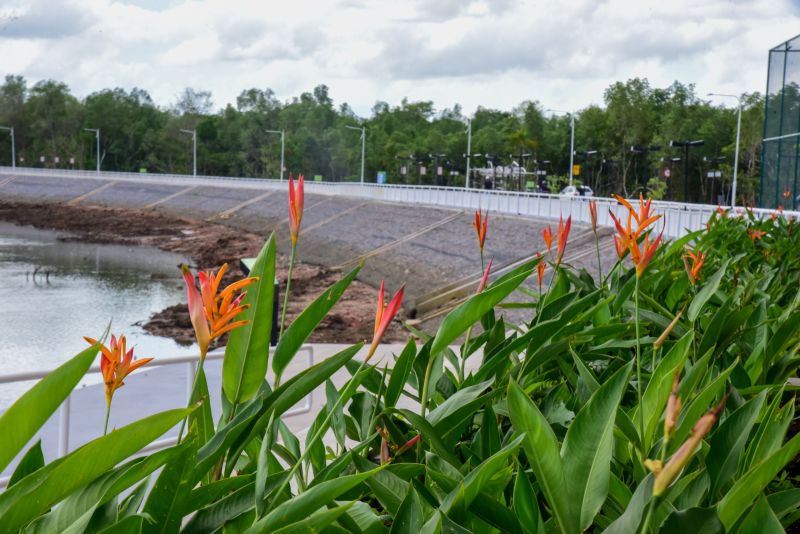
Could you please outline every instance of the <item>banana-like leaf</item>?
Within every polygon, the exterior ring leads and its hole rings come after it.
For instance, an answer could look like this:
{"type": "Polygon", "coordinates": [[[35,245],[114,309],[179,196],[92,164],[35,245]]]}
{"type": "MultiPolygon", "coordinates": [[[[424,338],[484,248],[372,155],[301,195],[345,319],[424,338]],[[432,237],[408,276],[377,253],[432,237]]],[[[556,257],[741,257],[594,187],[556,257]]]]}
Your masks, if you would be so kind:
{"type": "Polygon", "coordinates": [[[408,485],[408,490],[394,518],[390,532],[390,534],[419,534],[424,521],[422,505],[419,496],[412,485],[408,485]]]}
{"type": "Polygon", "coordinates": [[[3,438],[0,447],[0,471],[1,473],[70,394],[89,368],[99,352],[99,345],[95,345],[83,351],[51,372],[25,393],[4,412],[0,415],[0,434],[3,438]]]}
{"type": "Polygon", "coordinates": [[[397,404],[412,368],[414,359],[417,355],[416,346],[414,339],[410,339],[397,359],[394,366],[391,371],[389,382],[384,397],[384,405],[392,409],[397,404]]]}
{"type": "Polygon", "coordinates": [[[519,432],[525,434],[525,438],[522,442],[526,455],[544,495],[552,510],[559,528],[564,532],[579,532],[577,517],[572,510],[578,510],[580,503],[573,503],[570,498],[557,439],[547,420],[537,407],[516,383],[511,380],[508,387],[508,409],[513,427],[519,432]]]}
{"type": "Polygon", "coordinates": [[[6,487],[10,488],[20,480],[44,466],[45,462],[41,446],[41,440],[38,440],[25,454],[15,469],[6,487]]]}
{"type": "Polygon", "coordinates": [[[760,464],[756,465],[736,482],[717,505],[720,519],[727,530],[731,529],[742,515],[747,511],[748,507],[757,497],[769,483],[800,451],[800,434],[797,434],[781,448],[760,464]]]}
{"type": "Polygon", "coordinates": [[[317,511],[307,518],[278,529],[272,532],[272,534],[316,534],[323,531],[330,525],[348,511],[353,505],[355,501],[329,509],[317,511]]]}
{"type": "Polygon", "coordinates": [[[698,317],[703,308],[707,302],[719,288],[722,279],[728,267],[730,260],[726,260],[722,264],[720,268],[710,277],[699,291],[690,304],[688,310],[687,317],[690,322],[694,322],[698,317]]]}
{"type": "Polygon", "coordinates": [[[262,248],[250,273],[251,276],[258,277],[258,281],[248,287],[242,304],[250,306],[241,314],[240,319],[251,321],[247,325],[233,330],[230,334],[223,363],[222,383],[225,396],[231,404],[240,404],[249,400],[255,395],[262,383],[268,369],[269,347],[273,319],[275,264],[275,239],[273,233],[262,248]]]}
{"type": "Polygon", "coordinates": [[[118,429],[79,448],[68,455],[31,474],[0,496],[0,525],[11,532],[20,528],[43,513],[77,489],[93,481],[121,461],[127,458],[172,428],[195,408],[187,408],[167,411],[150,416],[118,429]],[[35,500],[30,498],[30,494],[36,494],[35,500]]]}
{"type": "Polygon", "coordinates": [[[338,301],[360,271],[360,267],[356,267],[342,279],[326,290],[301,312],[284,332],[275,349],[272,361],[272,367],[277,380],[294,357],[298,350],[331,309],[338,301]]]}
{"type": "Polygon", "coordinates": [[[777,517],[769,505],[767,499],[762,495],[758,500],[756,504],[742,522],[738,532],[740,534],[784,534],[785,530],[777,517]]]}
{"type": "Polygon", "coordinates": [[[613,431],[617,409],[626,387],[633,362],[631,362],[619,370],[594,393],[587,404],[579,411],[568,430],[561,449],[561,457],[566,483],[566,491],[573,507],[573,511],[582,531],[588,528],[604,503],[608,493],[613,444],[613,431]]]}
{"type": "Polygon", "coordinates": [[[156,532],[162,534],[177,532],[181,526],[184,515],[194,510],[194,506],[187,506],[189,496],[193,485],[193,473],[198,445],[196,437],[190,435],[189,439],[180,445],[173,459],[164,467],[151,490],[143,511],[151,517],[157,526],[147,530],[151,533],[156,532]]]}

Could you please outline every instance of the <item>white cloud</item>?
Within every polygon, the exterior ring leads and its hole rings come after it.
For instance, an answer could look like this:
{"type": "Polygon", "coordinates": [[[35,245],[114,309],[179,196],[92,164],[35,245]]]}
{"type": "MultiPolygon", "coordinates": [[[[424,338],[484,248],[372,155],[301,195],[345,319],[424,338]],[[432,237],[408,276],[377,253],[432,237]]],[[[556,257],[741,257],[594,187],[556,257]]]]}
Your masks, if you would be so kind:
{"type": "Polygon", "coordinates": [[[732,92],[765,90],[767,49],[796,34],[800,11],[791,0],[706,0],[674,0],[667,2],[624,0],[554,2],[546,0],[417,0],[409,3],[390,0],[291,1],[201,0],[184,1],[122,0],[14,0],[0,8],[0,74],[22,74],[32,82],[49,77],[66,82],[79,97],[106,87],[144,88],[164,107],[186,86],[212,91],[216,105],[233,102],[240,91],[250,87],[271,88],[284,100],[325,82],[337,104],[347,100],[358,114],[367,114],[377,99],[396,104],[404,97],[433,100],[439,109],[461,102],[468,113],[479,105],[508,109],[529,98],[557,108],[578,108],[602,101],[602,92],[610,83],[636,76],[648,77],[654,86],[666,86],[675,80],[696,84],[700,95],[710,91],[732,92]]]}

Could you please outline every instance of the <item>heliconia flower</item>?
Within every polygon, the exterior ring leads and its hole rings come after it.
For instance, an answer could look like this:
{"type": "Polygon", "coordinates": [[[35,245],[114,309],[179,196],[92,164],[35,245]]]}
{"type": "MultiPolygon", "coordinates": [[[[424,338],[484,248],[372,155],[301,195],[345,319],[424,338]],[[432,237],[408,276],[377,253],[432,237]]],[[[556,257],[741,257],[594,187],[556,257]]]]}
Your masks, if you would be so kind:
{"type": "MultiPolygon", "coordinates": [[[[537,269],[538,285],[540,292],[543,284],[543,279],[546,267],[546,263],[540,259],[539,263],[537,265],[537,269]]],[[[541,254],[537,252],[537,258],[541,258],[541,254]]]]}
{"type": "Polygon", "coordinates": [[[783,193],[783,197],[787,199],[791,198],[792,194],[790,190],[785,190],[783,193]]]}
{"type": "Polygon", "coordinates": [[[367,362],[373,356],[384,334],[391,322],[399,311],[402,302],[404,290],[404,286],[400,287],[386,307],[383,306],[384,298],[384,281],[382,280],[379,292],[377,309],[375,322],[374,335],[369,351],[366,358],[367,362]]]}
{"type": "MultiPolygon", "coordinates": [[[[645,201],[640,193],[639,203],[640,207],[638,213],[627,200],[618,195],[612,195],[629,210],[629,214],[637,221],[637,228],[635,232],[630,232],[633,236],[638,238],[649,226],[657,221],[662,215],[650,215],[651,199],[645,201]]],[[[628,226],[630,230],[630,220],[628,226]]]]}
{"type": "Polygon", "coordinates": [[[542,231],[544,241],[546,245],[548,253],[552,251],[551,250],[553,240],[552,229],[550,225],[546,226],[542,231]]]}
{"type": "Polygon", "coordinates": [[[641,253],[639,253],[638,245],[635,241],[629,244],[629,248],[631,252],[631,257],[636,267],[636,273],[638,278],[642,278],[641,277],[652,259],[662,239],[663,234],[663,230],[652,243],[649,243],[649,234],[645,236],[643,243],[643,249],[641,253]],[[636,254],[633,253],[635,249],[636,254]]]}
{"type": "Polygon", "coordinates": [[[195,279],[187,265],[180,265],[182,270],[187,289],[190,318],[194,328],[200,352],[201,358],[204,359],[211,341],[230,331],[248,324],[250,320],[233,320],[250,306],[240,304],[246,293],[242,292],[237,296],[237,292],[257,281],[258,277],[248,277],[231,284],[220,292],[220,284],[229,264],[225,263],[216,274],[212,272],[199,272],[197,276],[200,286],[200,291],[196,288],[195,279]]]}
{"type": "Polygon", "coordinates": [[[297,244],[304,207],[304,177],[301,173],[298,178],[297,187],[295,188],[294,179],[290,173],[289,182],[289,217],[291,238],[293,246],[297,244]]]}
{"type": "Polygon", "coordinates": [[[478,289],[476,293],[481,293],[484,289],[487,283],[490,271],[492,266],[493,258],[491,258],[484,272],[480,283],[478,289]]]}
{"type": "Polygon", "coordinates": [[[760,240],[761,238],[767,234],[767,232],[750,228],[752,229],[748,229],[748,234],[751,240],[751,241],[755,242],[756,240],[760,240]]]}
{"type": "Polygon", "coordinates": [[[699,278],[700,271],[704,264],[706,257],[705,253],[699,252],[695,253],[687,249],[685,254],[683,256],[683,260],[686,272],[692,285],[696,283],[699,278]],[[691,266],[689,261],[691,258],[691,266]]]}
{"type": "Polygon", "coordinates": [[[473,226],[476,232],[476,233],[481,254],[483,253],[488,224],[488,209],[483,215],[479,208],[475,213],[475,217],[473,222],[473,226]]]}
{"type": "Polygon", "coordinates": [[[718,215],[721,217],[727,217],[728,211],[728,210],[721,207],[722,206],[717,206],[716,210],[718,215]]]}
{"type": "Polygon", "coordinates": [[[661,496],[675,480],[694,454],[703,438],[709,433],[718,419],[727,398],[727,395],[719,404],[710,410],[699,419],[694,426],[690,436],[663,466],[658,462],[649,461],[644,464],[655,473],[655,479],[653,487],[653,496],[661,496]]]}
{"type": "Polygon", "coordinates": [[[557,259],[556,262],[560,266],[567,243],[571,227],[571,216],[569,216],[565,224],[562,217],[560,217],[558,229],[557,259]]]}
{"type": "Polygon", "coordinates": [[[613,238],[616,250],[619,258],[622,259],[625,255],[628,249],[626,243],[627,242],[618,236],[619,235],[614,235],[613,238]]]}
{"type": "Polygon", "coordinates": [[[664,431],[664,444],[668,443],[672,436],[677,426],[677,421],[681,408],[681,398],[678,393],[679,385],[680,370],[676,369],[674,377],[672,389],[668,400],[665,414],[664,431]]]}
{"type": "Polygon", "coordinates": [[[405,444],[398,448],[395,452],[395,457],[405,452],[415,445],[415,444],[419,442],[421,438],[421,434],[417,434],[417,435],[408,440],[405,444]]]}
{"type": "MultiPolygon", "coordinates": [[[[133,360],[133,347],[126,351],[126,339],[124,335],[116,336],[112,335],[109,347],[99,343],[101,354],[101,372],[104,380],[106,400],[109,406],[115,391],[123,386],[125,378],[136,369],[149,363],[154,358],[145,358],[133,360]]],[[[91,345],[99,344],[97,340],[87,337],[83,338],[91,345]]]]}
{"type": "Polygon", "coordinates": [[[656,340],[653,344],[654,348],[660,348],[664,343],[674,328],[677,324],[682,315],[683,310],[679,310],[673,319],[662,333],[656,340]]]}
{"type": "Polygon", "coordinates": [[[597,205],[595,200],[590,200],[588,205],[589,209],[592,228],[593,232],[596,232],[597,228],[597,205]]]}

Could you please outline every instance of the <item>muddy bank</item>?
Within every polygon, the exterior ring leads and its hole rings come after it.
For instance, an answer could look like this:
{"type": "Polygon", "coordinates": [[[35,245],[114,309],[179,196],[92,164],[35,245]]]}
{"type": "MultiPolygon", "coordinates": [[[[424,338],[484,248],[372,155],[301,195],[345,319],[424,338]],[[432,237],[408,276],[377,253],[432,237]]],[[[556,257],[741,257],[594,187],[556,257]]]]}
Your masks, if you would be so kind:
{"type": "MultiPolygon", "coordinates": [[[[116,208],[101,206],[74,206],[61,204],[17,202],[0,200],[0,220],[45,229],[68,232],[73,234],[63,239],[95,243],[154,247],[191,258],[194,269],[216,269],[225,262],[231,264],[225,282],[233,281],[243,275],[239,267],[239,259],[256,255],[263,245],[265,236],[189,217],[178,217],[151,210],[116,208]]],[[[370,339],[372,335],[377,290],[356,280],[310,338],[312,342],[344,343],[370,339]]],[[[290,320],[318,295],[342,276],[341,272],[334,271],[322,266],[300,263],[295,269],[287,316],[290,320]]],[[[180,343],[192,343],[194,336],[185,305],[175,305],[159,312],[141,325],[150,334],[172,338],[180,343]]],[[[406,336],[396,321],[384,337],[385,341],[403,341],[406,336]]],[[[288,258],[278,257],[277,273],[281,286],[285,287],[288,258]]],[[[176,267],[175,279],[178,283],[182,280],[176,267]]]]}

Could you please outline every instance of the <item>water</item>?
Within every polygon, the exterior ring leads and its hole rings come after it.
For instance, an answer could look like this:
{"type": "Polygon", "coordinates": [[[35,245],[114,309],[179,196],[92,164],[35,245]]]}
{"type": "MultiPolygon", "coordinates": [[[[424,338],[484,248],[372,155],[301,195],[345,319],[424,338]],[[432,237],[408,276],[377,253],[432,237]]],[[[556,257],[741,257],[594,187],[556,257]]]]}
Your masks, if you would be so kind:
{"type": "MultiPolygon", "coordinates": [[[[163,357],[195,353],[196,347],[181,346],[170,339],[149,335],[136,323],[144,323],[153,313],[174,304],[186,301],[186,293],[176,265],[186,260],[180,256],[154,249],[116,245],[102,245],[59,241],[58,233],[0,223],[0,374],[54,368],[88,346],[82,336],[99,337],[109,322],[113,333],[125,333],[129,346],[134,346],[136,357],[163,357]]],[[[5,408],[33,383],[0,384],[0,409],[5,408]]],[[[96,374],[87,382],[100,382],[96,374]]]]}

